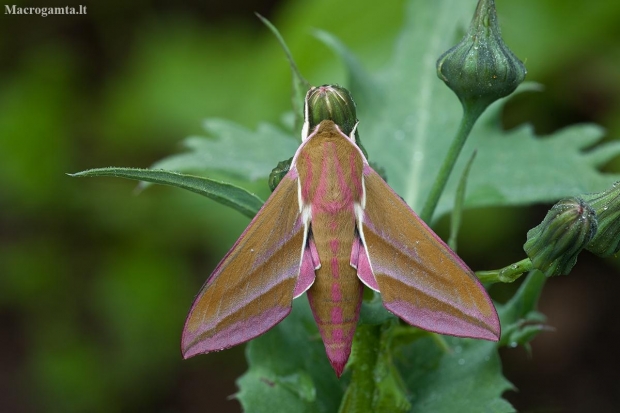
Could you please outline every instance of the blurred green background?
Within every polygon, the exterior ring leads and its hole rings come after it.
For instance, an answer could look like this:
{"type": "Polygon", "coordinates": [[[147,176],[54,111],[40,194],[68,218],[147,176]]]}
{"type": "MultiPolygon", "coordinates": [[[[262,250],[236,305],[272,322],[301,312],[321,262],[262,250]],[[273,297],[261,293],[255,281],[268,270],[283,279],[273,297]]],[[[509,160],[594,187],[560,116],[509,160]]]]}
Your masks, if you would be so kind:
{"type": "MultiPolygon", "coordinates": [[[[202,283],[248,223],[248,219],[211,201],[178,189],[153,186],[136,196],[134,182],[114,179],[72,179],[65,174],[103,165],[145,167],[179,149],[180,139],[199,132],[204,117],[225,117],[252,128],[262,121],[280,122],[281,114],[290,109],[290,76],[288,66],[274,38],[253,14],[256,10],[273,21],[285,37],[303,73],[313,84],[346,83],[342,64],[312,34],[313,27],[330,31],[344,41],[371,70],[385,64],[401,23],[404,0],[390,2],[307,0],[156,0],[92,2],[66,2],[87,7],[87,15],[46,17],[0,14],[0,412],[237,412],[241,407],[228,397],[236,392],[234,381],[245,369],[242,347],[182,362],[179,349],[180,335],[187,310],[202,283]]],[[[544,92],[519,95],[509,104],[504,119],[506,128],[530,121],[541,136],[569,124],[594,121],[608,128],[610,140],[620,135],[620,2],[609,0],[496,0],[505,41],[528,66],[528,79],[545,84],[544,92]]],[[[521,411],[612,411],[620,402],[618,341],[620,328],[618,260],[604,261],[583,253],[573,274],[549,280],[540,304],[555,330],[535,339],[532,358],[522,349],[503,350],[506,376],[520,389],[505,396],[521,411]]],[[[525,232],[543,218],[546,206],[467,212],[459,252],[474,269],[498,268],[521,258],[525,232]]],[[[251,187],[266,199],[268,192],[265,180],[251,187]]],[[[506,296],[514,286],[493,289],[495,297],[506,296]]],[[[15,2],[16,6],[46,6],[48,2],[15,2]]],[[[605,168],[620,172],[620,161],[605,168]]]]}

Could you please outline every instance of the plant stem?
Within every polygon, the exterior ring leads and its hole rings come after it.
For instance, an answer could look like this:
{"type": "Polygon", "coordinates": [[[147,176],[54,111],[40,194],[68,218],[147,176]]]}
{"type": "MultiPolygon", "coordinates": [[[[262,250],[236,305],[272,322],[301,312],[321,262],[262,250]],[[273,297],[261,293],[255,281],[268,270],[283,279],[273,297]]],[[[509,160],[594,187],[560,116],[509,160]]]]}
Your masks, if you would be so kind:
{"type": "MultiPolygon", "coordinates": [[[[351,380],[340,405],[339,413],[366,413],[372,411],[398,413],[404,413],[410,411],[411,407],[407,397],[407,391],[400,374],[393,361],[392,352],[395,346],[394,341],[397,337],[401,338],[405,337],[409,340],[435,334],[413,328],[409,326],[402,326],[395,318],[384,321],[381,325],[360,324],[357,329],[349,366],[352,371],[351,380]]],[[[443,344],[442,348],[448,348],[443,338],[439,336],[439,344],[443,344]]]]}
{"type": "Polygon", "coordinates": [[[379,352],[381,335],[381,325],[374,325],[364,324],[359,325],[355,333],[355,340],[352,351],[352,363],[350,364],[352,371],[351,382],[346,391],[340,406],[339,413],[350,413],[364,412],[372,405],[375,392],[374,369],[376,365],[379,352]]]}
{"type": "Polygon", "coordinates": [[[531,259],[527,258],[525,259],[498,270],[484,271],[477,271],[476,275],[482,283],[494,283],[498,282],[509,283],[513,282],[519,278],[525,273],[533,269],[531,259]]]}
{"type": "Polygon", "coordinates": [[[439,200],[460,153],[475,123],[486,107],[486,105],[478,104],[463,104],[463,115],[459,127],[433,185],[420,215],[421,219],[426,222],[430,223],[439,200]]]}
{"type": "Polygon", "coordinates": [[[457,238],[460,227],[467,182],[469,173],[477,152],[474,150],[470,159],[464,169],[455,194],[455,201],[450,224],[450,236],[447,243],[452,250],[456,252],[457,248],[457,238]]]}

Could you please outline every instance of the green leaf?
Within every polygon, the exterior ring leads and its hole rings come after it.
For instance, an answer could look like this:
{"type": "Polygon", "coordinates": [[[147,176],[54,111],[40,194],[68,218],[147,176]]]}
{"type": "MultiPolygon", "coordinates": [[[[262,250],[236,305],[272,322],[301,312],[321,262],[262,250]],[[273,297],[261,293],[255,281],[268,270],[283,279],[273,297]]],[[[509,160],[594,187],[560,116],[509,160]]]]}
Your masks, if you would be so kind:
{"type": "MultiPolygon", "coordinates": [[[[457,98],[435,75],[435,61],[441,54],[455,43],[456,34],[470,19],[475,8],[476,0],[442,0],[431,2],[412,0],[409,4],[406,21],[392,60],[386,68],[373,76],[372,87],[381,89],[381,99],[368,101],[358,108],[359,130],[370,156],[386,168],[392,186],[415,210],[419,210],[424,202],[450,143],[457,130],[462,111],[457,98]]],[[[596,169],[620,153],[620,143],[606,145],[604,150],[583,151],[601,140],[603,136],[601,128],[591,125],[572,126],[545,138],[536,137],[531,127],[526,125],[505,133],[500,127],[500,115],[505,99],[491,106],[474,128],[464,150],[464,154],[478,149],[478,156],[469,178],[466,206],[519,205],[553,201],[566,196],[603,189],[620,178],[616,175],[603,175],[596,169]]],[[[468,160],[461,157],[442,197],[435,216],[438,217],[452,208],[459,177],[468,160]]],[[[359,81],[351,85],[352,97],[369,95],[367,90],[358,90],[359,81]]],[[[343,53],[342,59],[350,66],[350,57],[343,53]]]]}
{"type": "Polygon", "coordinates": [[[418,339],[403,350],[401,356],[400,369],[409,391],[412,404],[412,412],[420,413],[457,412],[463,413],[492,412],[515,412],[514,408],[500,396],[503,392],[515,388],[501,375],[501,362],[494,342],[446,337],[451,351],[445,352],[430,338],[418,339]]]}
{"type": "MultiPolygon", "coordinates": [[[[246,413],[259,412],[334,412],[338,409],[349,375],[348,369],[341,380],[337,379],[329,363],[313,317],[306,299],[295,300],[293,311],[286,319],[264,335],[250,342],[245,350],[250,369],[237,381],[240,391],[236,394],[246,413]]],[[[513,412],[514,410],[501,396],[503,392],[514,388],[501,374],[501,366],[495,343],[478,340],[445,337],[450,351],[443,349],[430,334],[424,334],[412,342],[408,338],[406,345],[396,347],[393,354],[405,385],[412,412],[446,412],[477,413],[482,411],[491,412],[513,412]]],[[[414,334],[419,330],[407,327],[414,334]]]]}
{"type": "Polygon", "coordinates": [[[314,34],[320,40],[342,59],[348,73],[348,89],[356,92],[353,96],[358,109],[366,106],[370,102],[374,102],[375,105],[382,101],[381,89],[378,86],[373,76],[365,70],[361,63],[353,53],[338,39],[329,33],[322,30],[315,30],[314,34]]]}
{"type": "MultiPolygon", "coordinates": [[[[572,126],[561,130],[548,137],[535,137],[531,125],[524,125],[508,132],[502,132],[497,123],[483,117],[482,122],[473,132],[475,134],[467,144],[465,150],[479,147],[479,157],[471,172],[468,188],[467,206],[509,205],[522,205],[540,202],[553,202],[565,197],[604,189],[620,178],[619,175],[603,174],[596,169],[620,153],[620,142],[599,147],[589,152],[585,150],[600,141],[604,135],[602,128],[596,125],[588,124],[572,126]]],[[[446,193],[453,193],[450,185],[446,193]]]]}
{"type": "MultiPolygon", "coordinates": [[[[410,0],[405,23],[392,57],[381,71],[369,74],[343,44],[325,33],[318,35],[344,59],[351,81],[350,90],[358,102],[359,132],[371,158],[386,168],[392,187],[417,211],[422,206],[458,126],[461,116],[460,102],[435,75],[435,60],[457,41],[457,33],[468,24],[475,7],[475,0],[410,0]]],[[[602,174],[598,169],[620,152],[620,142],[592,148],[603,138],[603,130],[593,125],[570,126],[548,137],[537,137],[530,126],[524,125],[507,132],[502,130],[500,120],[504,100],[493,105],[483,114],[464,148],[464,154],[477,150],[477,159],[470,172],[465,207],[517,205],[554,201],[569,195],[604,190],[620,177],[602,174]]],[[[249,371],[237,381],[241,390],[237,396],[247,412],[332,412],[337,410],[347,382],[347,375],[339,382],[330,366],[306,300],[297,300],[292,314],[268,333],[252,341],[247,348],[249,371]]],[[[477,340],[450,338],[445,339],[452,351],[446,352],[430,338],[423,338],[403,347],[395,355],[414,412],[506,412],[514,410],[500,395],[513,386],[503,377],[496,344],[477,340]]],[[[205,122],[207,137],[191,137],[184,142],[188,151],[159,161],[154,167],[182,171],[214,170],[250,180],[266,177],[277,162],[292,156],[300,142],[293,137],[300,131],[288,133],[272,125],[262,123],[255,132],[225,120],[211,119],[205,122]]],[[[534,271],[527,279],[513,299],[499,307],[503,330],[501,345],[526,344],[544,328],[540,314],[534,309],[543,284],[534,271]]],[[[468,159],[461,157],[438,206],[436,218],[453,208],[457,184],[468,159]]],[[[371,310],[369,319],[377,318],[371,310]]]]}
{"type": "Polygon", "coordinates": [[[203,125],[209,138],[193,136],[184,140],[183,145],[190,151],[168,157],[154,164],[152,169],[163,169],[183,172],[212,170],[224,172],[231,176],[254,180],[268,176],[271,171],[280,160],[291,158],[302,141],[270,124],[266,123],[259,124],[257,131],[252,131],[233,122],[220,119],[206,119],[203,125]]]}
{"type": "Polygon", "coordinates": [[[255,195],[243,189],[231,184],[200,177],[182,174],[170,171],[145,169],[109,167],[111,168],[101,168],[88,170],[69,175],[73,177],[95,177],[108,176],[124,178],[173,186],[189,190],[212,199],[224,205],[232,207],[250,218],[254,217],[264,202],[255,195]]]}
{"type": "MultiPolygon", "coordinates": [[[[386,168],[392,187],[416,210],[420,210],[459,124],[462,111],[458,99],[435,75],[435,60],[455,43],[472,16],[476,0],[439,0],[433,2],[410,0],[404,25],[392,58],[384,69],[376,73],[368,73],[342,43],[324,32],[318,31],[317,36],[341,56],[349,73],[351,92],[358,105],[359,132],[371,158],[386,168]]],[[[618,180],[620,176],[600,173],[598,168],[620,153],[620,141],[589,150],[604,137],[602,129],[593,125],[579,125],[566,128],[548,137],[537,137],[530,125],[524,125],[507,132],[501,129],[500,117],[505,99],[493,105],[484,113],[475,127],[464,149],[464,154],[478,150],[477,161],[469,175],[466,207],[521,205],[554,201],[565,196],[602,190],[618,180]]],[[[205,129],[212,139],[192,137],[184,141],[189,152],[172,156],[157,163],[152,167],[181,171],[216,170],[250,180],[266,177],[279,160],[290,158],[299,144],[291,135],[269,124],[263,124],[254,132],[231,122],[211,118],[205,122],[205,129]]],[[[441,216],[452,208],[457,185],[467,160],[461,157],[441,199],[435,217],[441,216]]]]}
{"type": "Polygon", "coordinates": [[[541,271],[533,270],[528,275],[515,294],[509,301],[502,305],[497,306],[498,313],[500,317],[502,328],[502,335],[499,344],[501,346],[515,347],[518,345],[524,345],[529,351],[529,342],[542,331],[550,329],[545,323],[546,319],[544,315],[535,310],[547,277],[541,271]]]}
{"type": "Polygon", "coordinates": [[[271,330],[248,344],[246,351],[249,369],[237,382],[240,391],[236,394],[246,413],[263,412],[276,413],[283,412],[332,413],[337,411],[344,387],[337,378],[327,359],[324,347],[307,301],[304,297],[294,301],[292,313],[283,321],[271,330]]]}
{"type": "Polygon", "coordinates": [[[292,87],[293,91],[292,96],[292,104],[294,119],[294,126],[300,130],[301,130],[304,120],[304,101],[306,93],[311,87],[310,83],[302,76],[285,41],[276,27],[268,20],[256,12],[257,17],[263,22],[276,38],[286,56],[289,63],[292,74],[292,87]]]}

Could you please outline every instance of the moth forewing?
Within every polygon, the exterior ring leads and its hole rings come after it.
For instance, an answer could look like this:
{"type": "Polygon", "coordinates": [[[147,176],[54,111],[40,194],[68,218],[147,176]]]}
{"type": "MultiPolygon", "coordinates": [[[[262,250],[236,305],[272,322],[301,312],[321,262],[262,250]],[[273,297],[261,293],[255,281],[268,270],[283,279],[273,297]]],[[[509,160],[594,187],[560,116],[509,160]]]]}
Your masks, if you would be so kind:
{"type": "Polygon", "coordinates": [[[224,349],[247,341],[265,332],[284,318],[290,310],[303,256],[305,234],[298,209],[291,200],[296,198],[297,180],[296,171],[290,170],[235,244],[218,265],[198,294],[187,317],[182,338],[182,351],[185,358],[198,354],[224,349]]]}

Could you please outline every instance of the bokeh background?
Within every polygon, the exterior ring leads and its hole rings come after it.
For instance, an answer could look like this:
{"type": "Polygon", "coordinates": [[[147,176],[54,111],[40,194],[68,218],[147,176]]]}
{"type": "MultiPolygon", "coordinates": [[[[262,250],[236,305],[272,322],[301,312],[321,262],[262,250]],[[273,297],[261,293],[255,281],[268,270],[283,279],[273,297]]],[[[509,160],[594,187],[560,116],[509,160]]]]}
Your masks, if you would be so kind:
{"type": "MultiPolygon", "coordinates": [[[[242,347],[182,362],[179,348],[180,334],[187,311],[201,284],[248,223],[248,219],[207,199],[174,188],[152,187],[136,195],[134,182],[109,178],[73,179],[65,174],[103,165],[145,167],[178,150],[181,138],[201,132],[201,119],[221,116],[252,128],[262,121],[278,123],[283,112],[290,110],[290,73],[276,41],[254,15],[255,10],[271,19],[283,33],[303,73],[314,84],[347,83],[341,63],[312,34],[313,27],[330,31],[352,48],[370,70],[385,64],[402,21],[403,0],[379,2],[368,0],[210,0],[66,1],[62,5],[86,5],[88,15],[43,17],[0,14],[0,412],[240,412],[240,405],[229,397],[236,392],[234,381],[245,369],[242,347]]],[[[620,2],[609,0],[496,0],[505,41],[528,66],[528,79],[544,84],[544,92],[519,95],[508,105],[504,120],[506,129],[530,121],[542,136],[569,124],[594,121],[608,128],[608,140],[620,137],[620,2]]],[[[613,411],[620,404],[619,355],[620,308],[618,259],[602,260],[583,253],[573,274],[549,280],[539,306],[556,330],[535,338],[531,356],[523,348],[502,350],[505,374],[519,390],[505,395],[520,411],[541,412],[613,411]]],[[[468,211],[460,240],[460,253],[474,269],[499,268],[522,258],[526,231],[542,219],[548,205],[523,209],[504,208],[468,211]]],[[[508,296],[515,286],[500,286],[491,291],[498,300],[508,296]]],[[[60,6],[43,0],[36,2],[13,1],[16,6],[60,6]]],[[[265,180],[251,187],[265,198],[269,194],[265,180]]],[[[620,171],[620,160],[606,166],[606,171],[620,171]]]]}

